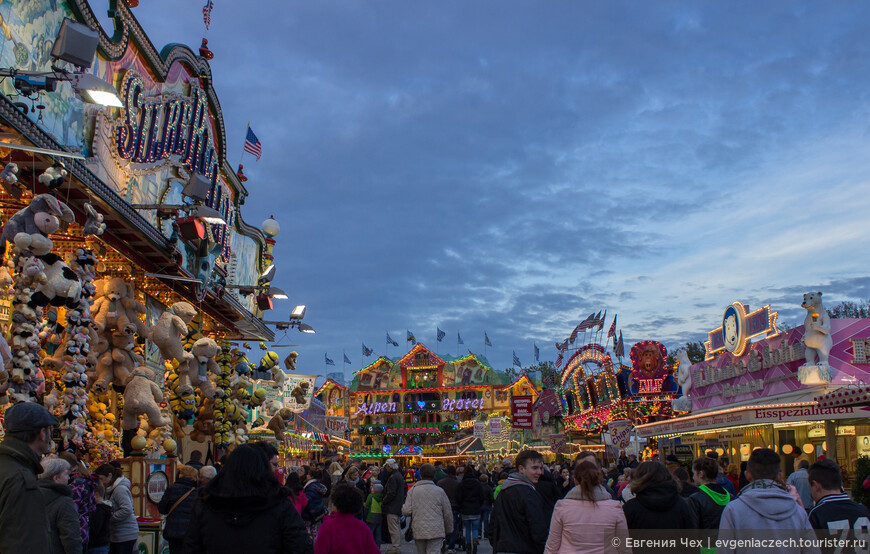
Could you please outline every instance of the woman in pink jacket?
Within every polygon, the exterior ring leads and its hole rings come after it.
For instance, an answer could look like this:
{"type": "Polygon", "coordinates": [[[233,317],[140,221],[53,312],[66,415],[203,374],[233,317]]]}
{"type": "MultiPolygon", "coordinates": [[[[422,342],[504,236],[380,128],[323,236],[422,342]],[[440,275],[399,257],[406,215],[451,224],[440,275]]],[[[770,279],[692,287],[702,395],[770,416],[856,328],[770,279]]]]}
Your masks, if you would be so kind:
{"type": "Polygon", "coordinates": [[[556,503],[551,521],[549,537],[546,545],[545,554],[573,554],[577,553],[600,554],[616,552],[623,554],[628,554],[631,550],[625,546],[628,535],[626,520],[620,503],[612,499],[611,495],[603,485],[604,479],[601,469],[592,461],[585,461],[576,467],[574,474],[577,485],[568,492],[565,498],[556,503]]]}

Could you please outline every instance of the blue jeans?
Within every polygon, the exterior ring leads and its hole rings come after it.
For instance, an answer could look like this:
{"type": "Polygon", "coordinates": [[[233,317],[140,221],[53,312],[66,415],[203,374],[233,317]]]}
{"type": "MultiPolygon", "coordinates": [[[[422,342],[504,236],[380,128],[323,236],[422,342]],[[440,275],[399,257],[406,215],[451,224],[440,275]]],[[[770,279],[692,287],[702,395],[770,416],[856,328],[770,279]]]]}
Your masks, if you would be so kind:
{"type": "Polygon", "coordinates": [[[480,529],[481,519],[479,515],[473,519],[467,519],[467,516],[464,516],[462,522],[465,530],[466,546],[466,551],[470,551],[473,543],[473,539],[480,537],[480,529]]]}
{"type": "Polygon", "coordinates": [[[481,522],[482,536],[487,538],[489,529],[489,520],[492,507],[481,507],[481,522]]]}
{"type": "Polygon", "coordinates": [[[448,549],[454,549],[456,544],[456,540],[460,533],[462,520],[458,509],[454,508],[452,509],[453,515],[453,531],[449,534],[448,539],[448,549]]]}
{"type": "Polygon", "coordinates": [[[108,554],[109,545],[105,545],[103,546],[98,546],[92,547],[86,550],[87,554],[108,554]]]}
{"type": "Polygon", "coordinates": [[[380,523],[376,524],[371,523],[367,523],[368,527],[373,533],[376,545],[380,546],[381,542],[382,526],[380,523]]]}

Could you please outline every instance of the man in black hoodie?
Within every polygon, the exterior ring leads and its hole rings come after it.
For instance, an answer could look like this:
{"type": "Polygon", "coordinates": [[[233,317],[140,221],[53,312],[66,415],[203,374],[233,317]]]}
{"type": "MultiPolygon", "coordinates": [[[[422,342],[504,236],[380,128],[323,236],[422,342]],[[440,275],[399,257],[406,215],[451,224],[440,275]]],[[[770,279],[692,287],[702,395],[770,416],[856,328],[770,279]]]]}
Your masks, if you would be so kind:
{"type": "Polygon", "coordinates": [[[544,518],[541,496],[535,488],[543,469],[543,459],[541,454],[533,450],[523,450],[516,458],[515,464],[517,471],[510,474],[501,486],[500,492],[495,501],[490,522],[490,539],[494,552],[501,552],[519,554],[541,554],[544,550],[548,534],[547,523],[544,518]]]}
{"type": "Polygon", "coordinates": [[[553,475],[546,467],[544,467],[539,480],[535,484],[535,488],[541,497],[545,520],[548,533],[549,533],[549,526],[555,504],[561,497],[561,493],[553,475]]]}

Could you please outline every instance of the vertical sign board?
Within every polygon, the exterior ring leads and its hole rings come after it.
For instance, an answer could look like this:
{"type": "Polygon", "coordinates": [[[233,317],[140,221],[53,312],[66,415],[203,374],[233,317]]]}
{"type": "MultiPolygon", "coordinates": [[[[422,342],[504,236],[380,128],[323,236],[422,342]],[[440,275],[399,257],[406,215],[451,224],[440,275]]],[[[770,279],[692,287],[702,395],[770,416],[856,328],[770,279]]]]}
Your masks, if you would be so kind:
{"type": "Polygon", "coordinates": [[[485,436],[486,426],[486,422],[479,421],[474,424],[473,436],[476,438],[482,438],[485,436]]]}
{"type": "Polygon", "coordinates": [[[500,435],[502,431],[502,419],[496,417],[496,418],[489,418],[490,431],[489,432],[491,437],[496,437],[500,435]]]}
{"type": "Polygon", "coordinates": [[[533,415],[532,413],[533,399],[531,395],[520,395],[518,396],[513,396],[511,402],[511,407],[512,427],[518,429],[533,429],[533,415]]]}

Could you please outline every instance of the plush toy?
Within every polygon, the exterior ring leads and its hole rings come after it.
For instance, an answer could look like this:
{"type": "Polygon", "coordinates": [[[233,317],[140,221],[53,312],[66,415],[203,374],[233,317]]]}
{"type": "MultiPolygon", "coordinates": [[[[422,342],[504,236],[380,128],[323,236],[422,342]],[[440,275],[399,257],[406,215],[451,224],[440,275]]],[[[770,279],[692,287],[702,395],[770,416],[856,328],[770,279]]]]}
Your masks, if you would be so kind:
{"type": "Polygon", "coordinates": [[[81,297],[81,285],[78,277],[63,260],[60,256],[50,253],[40,257],[45,268],[44,272],[47,280],[45,284],[40,284],[32,294],[28,305],[34,308],[50,305],[55,306],[66,306],[70,308],[77,308],[81,297]]]}
{"type": "Polygon", "coordinates": [[[56,161],[53,165],[49,166],[38,178],[39,182],[43,184],[51,190],[58,188],[63,184],[64,179],[68,174],[63,163],[56,161]]]}
{"type": "Polygon", "coordinates": [[[124,405],[121,423],[121,427],[125,430],[135,429],[139,426],[138,414],[145,414],[152,426],[161,427],[171,424],[169,420],[164,418],[158,405],[163,399],[163,393],[154,381],[155,375],[152,370],[144,366],[135,368],[127,379],[124,394],[124,405]]]}
{"type": "Polygon", "coordinates": [[[295,371],[296,367],[295,365],[299,354],[295,351],[291,351],[285,358],[283,362],[285,367],[288,371],[295,371]]]}
{"type": "Polygon", "coordinates": [[[302,381],[292,390],[290,394],[298,404],[303,405],[306,403],[308,390],[310,387],[309,381],[302,381]]]}
{"type": "Polygon", "coordinates": [[[290,422],[292,422],[295,415],[292,411],[286,408],[282,408],[279,412],[270,419],[266,427],[272,431],[273,431],[275,437],[279,442],[283,442],[284,432],[290,422]]]}
{"type": "Polygon", "coordinates": [[[191,391],[194,387],[198,387],[204,396],[213,398],[218,393],[213,386],[209,378],[209,374],[220,375],[220,368],[214,358],[222,350],[213,339],[204,337],[197,340],[191,349],[192,359],[188,359],[186,363],[177,369],[180,377],[179,392],[180,397],[191,391]]]}
{"type": "Polygon", "coordinates": [[[111,337],[111,347],[99,357],[96,368],[96,379],[93,386],[97,393],[102,394],[107,393],[109,385],[113,383],[117,386],[123,386],[134,369],[144,363],[143,358],[133,351],[135,340],[133,333],[129,329],[114,332],[111,337]]]}
{"type": "Polygon", "coordinates": [[[214,408],[214,399],[205,398],[198,411],[197,416],[193,424],[193,429],[190,433],[190,439],[199,442],[206,442],[204,441],[215,433],[215,426],[214,421],[215,417],[214,408]]]}
{"type": "Polygon", "coordinates": [[[23,251],[27,250],[36,255],[43,255],[51,251],[53,243],[47,236],[59,230],[61,221],[74,222],[74,214],[68,206],[50,194],[42,194],[34,197],[28,206],[13,215],[4,225],[0,241],[4,250],[6,242],[12,242],[23,251]]]}
{"type": "Polygon", "coordinates": [[[82,231],[82,236],[98,236],[103,234],[107,226],[104,222],[104,216],[97,211],[92,204],[85,202],[84,207],[87,219],[82,231]]]}
{"type": "Polygon", "coordinates": [[[17,200],[20,200],[23,191],[22,187],[18,184],[18,166],[14,163],[8,163],[0,173],[0,183],[5,192],[17,200]]]}
{"type": "Polygon", "coordinates": [[[91,308],[92,319],[100,332],[116,330],[122,330],[131,326],[141,338],[150,338],[150,332],[138,315],[146,313],[145,307],[135,299],[135,294],[132,286],[120,278],[111,278],[97,285],[100,294],[95,300],[91,308]]]}
{"type": "Polygon", "coordinates": [[[191,304],[182,301],[172,304],[160,317],[151,330],[151,340],[157,345],[164,360],[176,360],[181,363],[185,361],[185,356],[193,357],[184,351],[182,345],[182,340],[188,332],[188,325],[197,314],[196,309],[191,304]]]}

